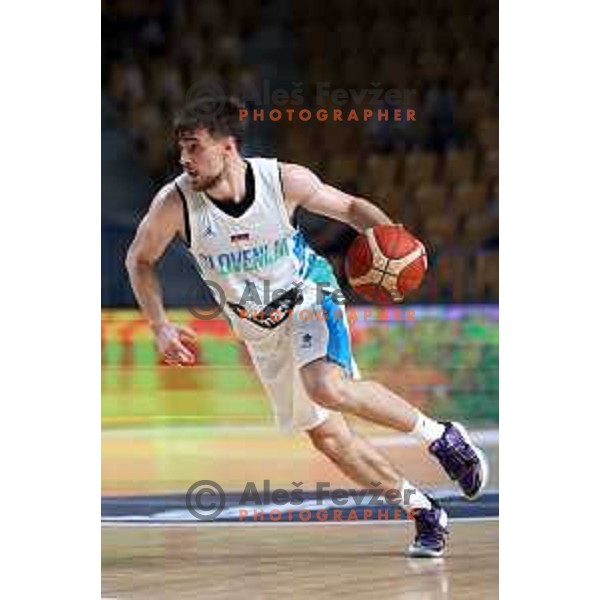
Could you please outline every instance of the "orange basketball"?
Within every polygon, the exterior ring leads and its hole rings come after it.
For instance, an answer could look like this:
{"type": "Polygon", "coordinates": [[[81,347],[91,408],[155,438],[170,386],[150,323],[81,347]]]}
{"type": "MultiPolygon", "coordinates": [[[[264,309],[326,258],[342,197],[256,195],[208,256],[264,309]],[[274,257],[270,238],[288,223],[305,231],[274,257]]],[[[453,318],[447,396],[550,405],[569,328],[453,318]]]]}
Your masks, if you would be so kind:
{"type": "Polygon", "coordinates": [[[424,245],[400,224],[382,224],[374,227],[356,238],[351,245],[345,259],[345,269],[348,280],[353,289],[363,298],[371,302],[394,303],[402,301],[407,293],[419,287],[423,279],[427,266],[427,258],[424,245]]]}

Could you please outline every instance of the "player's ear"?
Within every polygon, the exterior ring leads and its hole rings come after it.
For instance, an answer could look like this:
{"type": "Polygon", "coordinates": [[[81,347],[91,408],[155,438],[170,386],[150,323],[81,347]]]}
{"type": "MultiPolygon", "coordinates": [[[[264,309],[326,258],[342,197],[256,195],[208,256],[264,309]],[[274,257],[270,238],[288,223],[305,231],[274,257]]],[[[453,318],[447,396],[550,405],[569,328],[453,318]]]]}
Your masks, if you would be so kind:
{"type": "Polygon", "coordinates": [[[231,136],[227,136],[229,137],[224,138],[224,148],[227,153],[232,155],[236,150],[236,146],[235,139],[231,136]]]}

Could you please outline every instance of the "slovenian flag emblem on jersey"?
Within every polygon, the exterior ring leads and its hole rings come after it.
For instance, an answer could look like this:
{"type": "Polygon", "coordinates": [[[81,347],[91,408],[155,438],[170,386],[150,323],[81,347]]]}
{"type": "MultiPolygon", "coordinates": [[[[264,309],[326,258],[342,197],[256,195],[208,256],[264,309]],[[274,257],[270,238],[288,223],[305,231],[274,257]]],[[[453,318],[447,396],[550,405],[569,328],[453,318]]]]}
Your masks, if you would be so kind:
{"type": "Polygon", "coordinates": [[[235,234],[230,236],[230,240],[232,243],[237,242],[248,241],[250,236],[249,237],[249,233],[238,233],[240,234],[235,234]]]}

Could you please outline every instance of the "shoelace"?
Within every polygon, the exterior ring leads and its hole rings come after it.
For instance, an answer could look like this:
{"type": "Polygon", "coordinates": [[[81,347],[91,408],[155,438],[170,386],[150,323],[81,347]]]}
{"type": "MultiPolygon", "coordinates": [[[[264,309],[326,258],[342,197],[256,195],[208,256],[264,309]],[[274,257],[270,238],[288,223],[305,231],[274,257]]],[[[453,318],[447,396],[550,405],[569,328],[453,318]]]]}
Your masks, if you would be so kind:
{"type": "Polygon", "coordinates": [[[470,446],[463,441],[456,445],[451,444],[444,440],[441,443],[444,447],[433,448],[433,452],[451,474],[452,477],[458,478],[472,466],[478,463],[477,456],[470,446]]]}

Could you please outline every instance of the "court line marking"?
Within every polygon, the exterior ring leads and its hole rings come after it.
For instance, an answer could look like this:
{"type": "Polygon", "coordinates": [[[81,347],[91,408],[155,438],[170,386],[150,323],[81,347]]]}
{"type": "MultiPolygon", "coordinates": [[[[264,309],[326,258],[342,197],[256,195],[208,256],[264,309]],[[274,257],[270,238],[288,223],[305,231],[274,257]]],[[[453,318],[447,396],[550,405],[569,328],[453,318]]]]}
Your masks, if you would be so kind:
{"type": "MultiPolygon", "coordinates": [[[[154,511],[148,515],[127,514],[123,515],[106,515],[101,519],[113,522],[144,522],[148,521],[161,522],[193,522],[197,519],[190,518],[190,513],[181,507],[177,507],[154,511]]],[[[260,508],[260,512],[266,515],[268,519],[259,522],[279,523],[282,519],[275,521],[268,518],[274,510],[297,514],[303,511],[318,511],[335,509],[339,506],[330,498],[322,500],[312,499],[306,499],[300,506],[289,503],[282,505],[271,503],[260,508]]],[[[240,517],[241,511],[247,511],[246,516],[251,512],[256,515],[257,507],[253,505],[234,505],[223,509],[216,520],[226,522],[241,522],[240,517]]],[[[450,502],[454,499],[461,499],[460,495],[452,494],[440,496],[440,490],[436,490],[435,496],[446,501],[450,502]]],[[[348,498],[350,504],[343,507],[358,510],[365,507],[361,502],[357,503],[354,497],[348,498]]],[[[371,509],[388,510],[393,507],[381,502],[374,505],[366,505],[371,509]]],[[[373,495],[368,494],[364,499],[372,499],[373,495]]],[[[283,519],[284,523],[293,521],[283,519]]],[[[310,522],[310,520],[302,522],[310,522]]]]}
{"type": "MultiPolygon", "coordinates": [[[[113,521],[102,519],[102,527],[173,527],[184,527],[205,526],[212,527],[243,526],[282,526],[291,525],[295,526],[316,525],[324,526],[327,525],[363,525],[408,524],[413,520],[379,520],[335,521],[217,521],[207,522],[198,520],[194,521],[166,521],[162,522],[152,521],[113,521]]],[[[499,521],[499,516],[489,516],[485,517],[464,517],[450,518],[449,523],[462,522],[492,522],[499,521]]]]}

